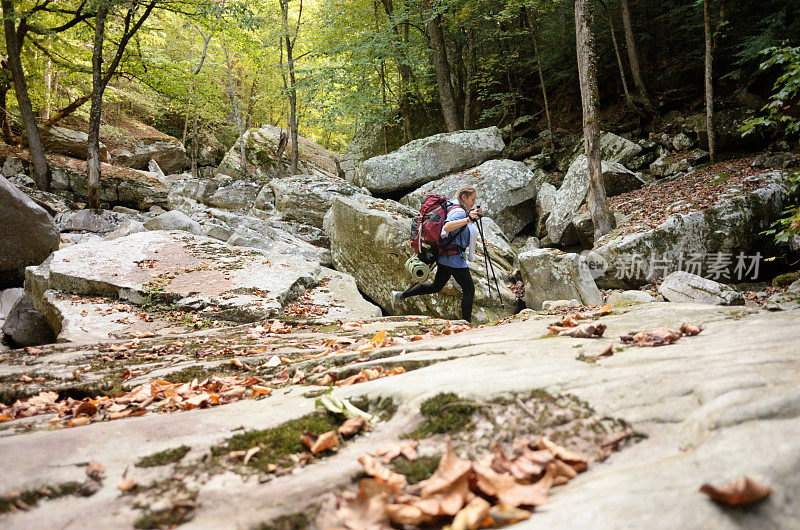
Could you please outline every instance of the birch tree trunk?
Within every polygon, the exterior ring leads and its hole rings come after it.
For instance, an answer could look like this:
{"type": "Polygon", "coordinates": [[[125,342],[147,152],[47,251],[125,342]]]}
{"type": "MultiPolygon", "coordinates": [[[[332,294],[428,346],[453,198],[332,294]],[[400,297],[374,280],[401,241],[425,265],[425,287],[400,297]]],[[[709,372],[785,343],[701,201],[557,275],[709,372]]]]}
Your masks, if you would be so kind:
{"type": "Polygon", "coordinates": [[[100,175],[99,144],[99,130],[102,108],[102,97],[103,93],[102,78],[103,47],[105,32],[105,25],[109,10],[108,1],[101,0],[98,5],[95,21],[95,32],[92,57],[92,93],[89,120],[87,170],[88,168],[87,193],[87,208],[92,209],[100,209],[99,183],[100,175]]]}
{"type": "Polygon", "coordinates": [[[710,0],[703,0],[705,36],[705,93],[706,115],[706,125],[710,158],[712,163],[716,162],[717,158],[716,143],[716,137],[714,125],[713,79],[713,33],[710,9],[710,0]]]}
{"type": "Polygon", "coordinates": [[[620,0],[620,4],[624,29],[627,50],[630,63],[633,80],[640,98],[646,109],[655,115],[655,109],[649,97],[641,72],[637,47],[633,31],[628,0],[620,0]]]}
{"type": "Polygon", "coordinates": [[[599,140],[599,131],[596,114],[597,104],[597,82],[593,32],[593,16],[591,0],[575,0],[576,47],[583,116],[583,125],[585,141],[585,151],[588,159],[589,175],[589,184],[588,205],[593,220],[595,241],[612,230],[614,226],[614,218],[608,207],[602,175],[602,164],[599,140]]]}
{"type": "MultiPolygon", "coordinates": [[[[441,26],[441,15],[437,14],[430,19],[426,26],[430,46],[432,53],[432,60],[436,76],[438,90],[443,117],[448,131],[452,132],[460,129],[460,125],[451,78],[451,72],[447,59],[443,32],[441,26]]],[[[423,5],[425,13],[431,15],[430,0],[424,0],[423,5]]]]}
{"type": "Polygon", "coordinates": [[[248,172],[246,155],[245,136],[245,131],[243,122],[239,110],[238,102],[236,96],[233,78],[231,62],[227,44],[223,46],[226,61],[229,97],[234,111],[234,116],[240,136],[240,154],[242,161],[242,176],[246,181],[248,178],[248,172]]]}

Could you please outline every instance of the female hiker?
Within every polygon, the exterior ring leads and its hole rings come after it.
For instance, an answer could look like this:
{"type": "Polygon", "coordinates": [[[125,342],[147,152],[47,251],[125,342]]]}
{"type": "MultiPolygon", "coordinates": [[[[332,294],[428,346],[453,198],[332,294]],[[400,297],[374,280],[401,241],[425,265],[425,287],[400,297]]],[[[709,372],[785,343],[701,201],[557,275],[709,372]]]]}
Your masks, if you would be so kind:
{"type": "Polygon", "coordinates": [[[433,294],[442,290],[452,275],[462,290],[461,315],[464,320],[471,321],[474,292],[474,286],[469,270],[465,253],[468,248],[470,262],[475,260],[475,242],[477,238],[477,229],[474,223],[483,213],[481,207],[473,210],[477,197],[477,190],[472,185],[464,185],[458,191],[456,197],[456,206],[449,209],[442,232],[442,237],[451,236],[450,244],[454,246],[455,250],[444,253],[438,257],[436,274],[432,283],[417,284],[404,291],[392,291],[392,304],[393,308],[402,300],[411,296],[433,294]]]}

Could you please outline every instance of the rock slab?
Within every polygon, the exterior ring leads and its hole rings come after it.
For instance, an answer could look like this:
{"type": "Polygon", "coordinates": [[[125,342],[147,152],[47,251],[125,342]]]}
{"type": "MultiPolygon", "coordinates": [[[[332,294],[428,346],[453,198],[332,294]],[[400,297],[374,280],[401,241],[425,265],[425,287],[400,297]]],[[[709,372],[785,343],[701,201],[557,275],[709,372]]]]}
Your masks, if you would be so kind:
{"type": "Polygon", "coordinates": [[[723,284],[685,271],[677,271],[668,275],[659,287],[659,292],[670,302],[711,304],[718,305],[744,305],[744,299],[741,293],[723,284]]]}

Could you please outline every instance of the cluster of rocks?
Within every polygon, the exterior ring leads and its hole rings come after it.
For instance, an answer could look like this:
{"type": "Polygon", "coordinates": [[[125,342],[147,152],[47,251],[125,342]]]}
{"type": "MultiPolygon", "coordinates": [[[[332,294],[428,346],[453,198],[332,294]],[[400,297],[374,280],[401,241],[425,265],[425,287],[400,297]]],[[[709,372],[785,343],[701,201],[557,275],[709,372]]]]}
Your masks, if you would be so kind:
{"type": "MultiPolygon", "coordinates": [[[[81,336],[74,329],[97,329],[74,315],[68,297],[107,296],[141,304],[158,275],[191,276],[198,267],[216,269],[214,255],[240,256],[269,265],[244,276],[220,272],[225,288],[197,281],[169,295],[170,302],[234,322],[275,316],[303,292],[332,277],[337,283],[339,302],[315,298],[336,307],[344,298],[360,315],[381,312],[364,297],[391,313],[390,293],[411,284],[403,265],[412,252],[409,245],[415,214],[427,194],[451,196],[464,184],[474,185],[487,215],[484,221],[489,262],[499,282],[487,277],[482,247],[471,267],[476,286],[475,320],[485,321],[507,316],[524,305],[537,309],[571,301],[588,306],[603,302],[599,287],[625,290],[619,301],[647,301],[633,291],[648,282],[665,280],[661,297],[685,301],[698,280],[651,264],[665,253],[751,252],[757,249],[758,235],[780,214],[786,194],[781,171],[798,163],[792,153],[766,153],[753,161],[754,168],[780,168],[755,176],[763,184],[751,193],[734,193],[706,211],[671,215],[661,226],[625,235],[610,234],[595,243],[587,206],[589,165],[580,140],[555,155],[549,130],[527,141],[524,134],[535,134],[532,120],[518,119],[514,125],[515,140],[507,143],[511,129],[490,128],[439,134],[411,142],[388,154],[378,154],[364,146],[349,150],[343,165],[333,153],[300,137],[299,175],[289,175],[290,145],[285,145],[285,131],[269,125],[248,131],[230,150],[206,133],[197,149],[198,174],[184,173],[190,159],[183,144],[171,138],[137,139],[127,149],[103,150],[102,211],[81,210],[86,191],[85,163],[72,158],[86,155],[83,134],[56,127],[42,132],[54,157],[52,191],[35,190],[25,159],[11,156],[3,160],[0,182],[0,215],[11,214],[1,265],[4,287],[19,287],[28,268],[24,308],[3,310],[9,315],[39,314],[50,339],[81,336]],[[620,269],[623,257],[636,254],[642,261],[638,276],[628,277],[620,269]],[[198,248],[215,250],[192,266],[198,248]],[[664,287],[667,276],[682,287],[664,287]],[[266,284],[252,279],[263,274],[271,277],[266,284]],[[246,162],[241,159],[241,140],[245,146],[246,162]],[[163,255],[177,256],[165,264],[163,255]],[[594,249],[589,255],[573,250],[594,249]]],[[[606,131],[601,137],[602,167],[606,193],[611,197],[635,190],[688,170],[705,159],[703,124],[693,117],[666,116],[659,133],[639,142],[606,131]]],[[[458,318],[460,293],[453,283],[436,296],[407,299],[395,311],[458,318]]],[[[729,137],[745,115],[722,113],[724,148],[743,147],[729,137]]],[[[739,297],[719,296],[715,303],[739,303],[739,297]]],[[[17,339],[8,331],[15,345],[33,341],[17,339]]]]}

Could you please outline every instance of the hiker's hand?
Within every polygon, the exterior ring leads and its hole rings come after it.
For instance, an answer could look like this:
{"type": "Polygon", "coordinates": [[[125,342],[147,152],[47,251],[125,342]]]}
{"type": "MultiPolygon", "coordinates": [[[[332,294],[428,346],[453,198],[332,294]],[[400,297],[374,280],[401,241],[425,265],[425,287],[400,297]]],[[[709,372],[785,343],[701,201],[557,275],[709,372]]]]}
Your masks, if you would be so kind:
{"type": "Polygon", "coordinates": [[[479,208],[474,209],[470,212],[469,216],[472,221],[476,221],[479,217],[483,216],[483,210],[481,207],[477,207],[479,208]]]}

